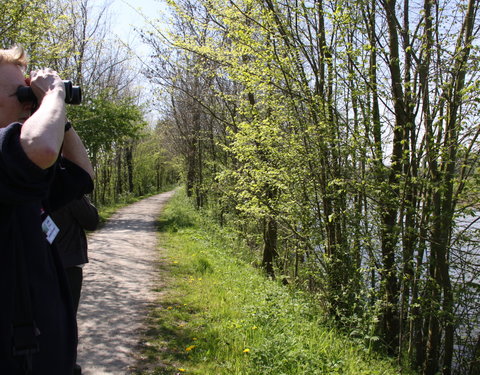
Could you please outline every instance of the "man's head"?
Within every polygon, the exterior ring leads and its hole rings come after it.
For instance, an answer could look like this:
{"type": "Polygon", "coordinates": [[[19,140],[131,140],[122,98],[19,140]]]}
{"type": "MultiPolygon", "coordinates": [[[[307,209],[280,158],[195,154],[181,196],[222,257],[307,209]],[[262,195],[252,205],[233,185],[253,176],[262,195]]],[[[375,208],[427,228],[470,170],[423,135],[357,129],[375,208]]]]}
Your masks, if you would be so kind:
{"type": "Polygon", "coordinates": [[[21,46],[15,46],[10,49],[0,49],[0,64],[5,64],[5,63],[17,65],[24,73],[28,64],[27,56],[24,50],[21,46]]]}
{"type": "Polygon", "coordinates": [[[25,51],[22,47],[14,47],[10,49],[0,49],[0,128],[5,127],[14,122],[23,122],[30,116],[31,103],[20,103],[17,98],[16,94],[18,87],[27,85],[24,75],[27,64],[27,59],[25,51]]]}

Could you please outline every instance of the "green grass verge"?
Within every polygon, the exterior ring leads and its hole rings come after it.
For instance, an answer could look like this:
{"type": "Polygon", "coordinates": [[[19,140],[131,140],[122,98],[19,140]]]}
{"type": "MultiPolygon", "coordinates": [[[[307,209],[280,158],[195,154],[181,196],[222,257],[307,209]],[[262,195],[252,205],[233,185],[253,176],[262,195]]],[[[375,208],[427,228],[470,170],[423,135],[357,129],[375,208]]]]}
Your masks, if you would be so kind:
{"type": "Polygon", "coordinates": [[[390,360],[380,358],[338,332],[326,323],[323,314],[306,296],[266,279],[261,272],[237,256],[239,245],[231,234],[226,233],[193,210],[184,196],[180,192],[170,201],[159,220],[160,244],[163,259],[160,272],[168,279],[158,304],[153,308],[149,318],[149,328],[146,333],[136,374],[181,374],[224,375],[340,374],[351,375],[374,374],[400,374],[390,360]]]}

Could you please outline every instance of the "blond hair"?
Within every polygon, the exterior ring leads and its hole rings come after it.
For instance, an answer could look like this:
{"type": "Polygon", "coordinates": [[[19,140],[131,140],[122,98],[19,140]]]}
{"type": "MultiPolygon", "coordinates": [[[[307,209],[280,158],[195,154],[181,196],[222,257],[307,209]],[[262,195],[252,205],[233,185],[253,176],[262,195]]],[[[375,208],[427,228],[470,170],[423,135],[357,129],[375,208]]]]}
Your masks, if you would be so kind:
{"type": "Polygon", "coordinates": [[[9,49],[0,49],[0,64],[8,63],[17,65],[25,72],[28,62],[27,55],[23,47],[19,46],[14,46],[9,49]]]}

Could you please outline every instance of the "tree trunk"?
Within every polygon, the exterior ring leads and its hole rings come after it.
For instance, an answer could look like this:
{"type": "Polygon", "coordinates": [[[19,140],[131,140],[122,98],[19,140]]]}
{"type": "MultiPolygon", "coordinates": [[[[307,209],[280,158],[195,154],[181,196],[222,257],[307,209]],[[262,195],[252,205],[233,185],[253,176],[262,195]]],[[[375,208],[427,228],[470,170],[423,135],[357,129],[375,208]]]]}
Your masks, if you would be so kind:
{"type": "Polygon", "coordinates": [[[125,152],[125,162],[127,170],[128,188],[129,193],[133,193],[134,192],[134,188],[133,171],[134,170],[133,165],[133,144],[132,146],[131,144],[126,147],[125,152]]]}
{"type": "Polygon", "coordinates": [[[388,0],[384,3],[389,33],[389,46],[390,58],[388,63],[391,75],[392,93],[395,118],[391,164],[387,186],[381,202],[382,228],[381,233],[383,269],[381,273],[385,292],[384,303],[383,326],[385,333],[385,338],[389,352],[393,354],[397,352],[398,346],[399,325],[398,308],[399,293],[395,255],[398,239],[398,230],[397,226],[398,206],[396,199],[399,195],[399,177],[403,172],[403,156],[405,137],[405,129],[408,125],[407,112],[405,106],[402,84],[397,26],[398,22],[395,15],[396,0],[388,0]]]}
{"type": "MultiPolygon", "coordinates": [[[[472,45],[472,34],[479,1],[470,0],[468,6],[462,28],[457,40],[456,49],[457,53],[453,62],[452,78],[444,93],[445,101],[449,104],[445,124],[445,136],[443,144],[445,149],[441,170],[437,175],[437,188],[434,201],[435,212],[431,243],[432,252],[431,275],[435,283],[432,289],[432,302],[435,307],[442,308],[441,314],[444,331],[443,363],[440,370],[443,375],[451,375],[454,345],[454,301],[449,268],[449,245],[455,206],[454,187],[459,139],[459,131],[458,114],[462,101],[462,92],[465,86],[467,63],[472,45]]],[[[425,375],[432,375],[436,373],[439,367],[440,345],[440,316],[436,310],[431,312],[430,325],[427,349],[427,360],[425,368],[425,375]]]]}
{"type": "Polygon", "coordinates": [[[264,220],[264,233],[263,237],[264,241],[264,245],[262,262],[262,266],[265,270],[268,276],[275,280],[274,259],[278,256],[277,250],[277,246],[278,226],[276,221],[273,217],[269,217],[264,220]]]}

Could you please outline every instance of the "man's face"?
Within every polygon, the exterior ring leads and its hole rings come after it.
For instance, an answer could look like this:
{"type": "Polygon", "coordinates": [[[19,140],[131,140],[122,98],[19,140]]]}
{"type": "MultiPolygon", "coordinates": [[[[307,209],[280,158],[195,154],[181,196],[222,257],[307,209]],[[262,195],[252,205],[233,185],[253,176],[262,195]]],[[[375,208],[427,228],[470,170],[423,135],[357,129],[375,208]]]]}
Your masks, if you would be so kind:
{"type": "Polygon", "coordinates": [[[5,63],[0,65],[0,128],[5,127],[14,122],[19,122],[23,123],[30,115],[31,107],[31,103],[20,103],[17,98],[16,93],[19,86],[26,86],[26,82],[22,72],[19,67],[13,64],[5,63]]]}

